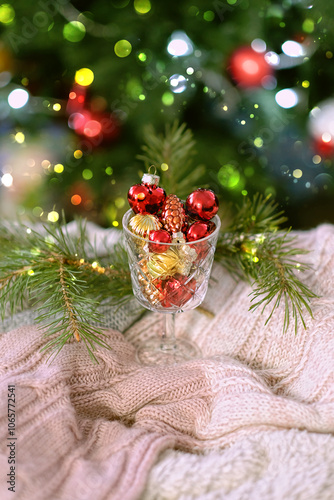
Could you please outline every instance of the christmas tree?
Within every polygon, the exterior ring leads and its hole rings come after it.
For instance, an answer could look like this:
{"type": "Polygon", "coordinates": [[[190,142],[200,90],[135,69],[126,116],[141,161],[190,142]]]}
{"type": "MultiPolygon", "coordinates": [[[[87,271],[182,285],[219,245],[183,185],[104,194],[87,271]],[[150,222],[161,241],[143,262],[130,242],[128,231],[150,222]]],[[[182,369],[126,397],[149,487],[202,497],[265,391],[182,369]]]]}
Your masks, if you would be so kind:
{"type": "MultiPolygon", "coordinates": [[[[122,216],[127,207],[126,196],[129,185],[138,181],[144,169],[142,143],[151,145],[157,135],[176,130],[175,121],[187,124],[196,140],[197,151],[191,162],[178,170],[179,197],[183,195],[182,178],[189,179],[189,193],[193,187],[207,186],[215,190],[222,203],[238,202],[258,192],[264,195],[272,194],[295,228],[311,227],[325,220],[334,221],[333,156],[334,152],[333,41],[333,17],[329,1],[311,3],[307,0],[285,0],[281,2],[255,0],[189,1],[168,3],[151,0],[74,1],[62,0],[43,0],[33,3],[18,0],[0,6],[0,77],[1,161],[0,166],[1,213],[7,217],[19,214],[31,214],[39,221],[56,221],[63,209],[69,219],[77,213],[104,226],[120,226],[122,216]]],[[[168,181],[168,147],[163,161],[155,165],[163,180],[168,181]]]]}

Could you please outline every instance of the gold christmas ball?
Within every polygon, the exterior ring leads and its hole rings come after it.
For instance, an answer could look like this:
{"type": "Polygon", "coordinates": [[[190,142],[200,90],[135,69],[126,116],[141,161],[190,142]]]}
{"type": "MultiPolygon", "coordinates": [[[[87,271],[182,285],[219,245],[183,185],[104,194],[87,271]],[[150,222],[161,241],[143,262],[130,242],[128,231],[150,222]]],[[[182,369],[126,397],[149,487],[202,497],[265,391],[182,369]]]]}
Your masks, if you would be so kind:
{"type": "Polygon", "coordinates": [[[128,226],[131,232],[140,237],[148,239],[149,232],[152,230],[157,230],[161,228],[161,224],[156,216],[151,214],[142,214],[140,213],[133,216],[129,221],[128,226]]]}
{"type": "Polygon", "coordinates": [[[147,263],[147,267],[148,271],[152,276],[154,278],[159,278],[164,279],[169,276],[173,276],[177,271],[178,267],[180,264],[180,257],[177,251],[173,248],[169,248],[166,252],[161,254],[155,253],[151,254],[147,263]]]}

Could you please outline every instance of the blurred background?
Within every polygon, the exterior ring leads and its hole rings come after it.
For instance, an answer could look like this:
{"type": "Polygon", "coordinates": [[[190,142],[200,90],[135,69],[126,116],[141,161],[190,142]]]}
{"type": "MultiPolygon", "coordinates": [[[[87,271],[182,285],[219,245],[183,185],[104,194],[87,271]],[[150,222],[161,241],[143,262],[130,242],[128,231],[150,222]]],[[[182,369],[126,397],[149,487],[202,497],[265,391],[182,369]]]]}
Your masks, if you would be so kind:
{"type": "MultiPolygon", "coordinates": [[[[196,163],[206,167],[197,187],[208,186],[215,190],[222,203],[239,202],[255,193],[272,194],[289,218],[289,224],[298,229],[313,227],[325,221],[334,222],[334,18],[331,1],[289,0],[278,2],[266,0],[189,0],[164,2],[156,0],[39,0],[35,2],[15,0],[0,5],[0,212],[2,219],[31,214],[38,221],[56,221],[64,209],[68,220],[79,214],[105,227],[120,227],[122,214],[128,207],[126,197],[129,187],[139,181],[145,165],[136,157],[141,151],[145,128],[149,124],[162,134],[167,123],[185,122],[192,131],[197,144],[196,163]]],[[[169,165],[157,165],[163,181],[163,172],[169,165]]]]}

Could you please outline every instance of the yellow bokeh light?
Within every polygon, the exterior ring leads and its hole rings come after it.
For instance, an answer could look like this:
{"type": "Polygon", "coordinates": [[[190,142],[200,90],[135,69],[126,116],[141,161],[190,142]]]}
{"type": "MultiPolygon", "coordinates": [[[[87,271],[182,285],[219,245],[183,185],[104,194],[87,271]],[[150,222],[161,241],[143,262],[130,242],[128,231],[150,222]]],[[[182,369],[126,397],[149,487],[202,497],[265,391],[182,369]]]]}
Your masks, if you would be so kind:
{"type": "Polygon", "coordinates": [[[161,166],[161,170],[163,171],[167,171],[169,167],[168,164],[164,163],[162,163],[161,166]]]}
{"type": "Polygon", "coordinates": [[[54,211],[52,211],[48,213],[48,218],[47,216],[48,221],[53,222],[57,222],[59,220],[59,216],[58,212],[54,211]]]}
{"type": "Polygon", "coordinates": [[[74,150],[73,156],[77,159],[78,159],[82,158],[83,154],[84,153],[80,150],[76,150],[75,152],[74,150]]]}
{"type": "Polygon", "coordinates": [[[132,51],[132,47],[131,43],[127,40],[123,39],[124,40],[120,40],[115,44],[114,49],[116,55],[121,58],[127,57],[131,52],[132,51]]]}
{"type": "Polygon", "coordinates": [[[151,9],[151,4],[149,0],[134,0],[134,8],[138,14],[145,14],[149,12],[151,9]]]}
{"type": "Polygon", "coordinates": [[[322,159],[320,155],[314,155],[312,159],[312,160],[314,164],[318,164],[321,163],[322,159]]]}
{"type": "Polygon", "coordinates": [[[115,221],[112,222],[112,224],[114,227],[118,227],[119,226],[119,222],[115,220],[115,221]]]}
{"type": "Polygon", "coordinates": [[[90,86],[94,79],[94,74],[92,70],[88,68],[82,68],[78,70],[77,70],[75,74],[75,82],[80,85],[83,86],[90,86]]]}
{"type": "Polygon", "coordinates": [[[59,103],[55,103],[53,106],[53,110],[56,111],[60,111],[61,107],[61,105],[59,103]]]}
{"type": "Polygon", "coordinates": [[[22,144],[25,140],[25,135],[21,132],[17,132],[14,137],[16,142],[20,144],[22,144]]]}
{"type": "Polygon", "coordinates": [[[260,137],[258,137],[254,139],[254,144],[257,148],[261,148],[263,145],[263,139],[260,137]]]}
{"type": "Polygon", "coordinates": [[[35,274],[33,270],[34,269],[30,269],[30,271],[29,269],[27,273],[30,277],[31,276],[35,274]]]}
{"type": "Polygon", "coordinates": [[[61,164],[56,164],[54,167],[54,172],[58,173],[62,173],[64,170],[64,166],[61,164]]]}
{"type": "Polygon", "coordinates": [[[293,170],[293,177],[297,178],[297,179],[302,177],[303,173],[301,169],[297,169],[293,170]]]}
{"type": "Polygon", "coordinates": [[[15,17],[15,12],[13,8],[10,4],[2,4],[0,7],[0,22],[4,24],[11,24],[15,17]]]}
{"type": "Polygon", "coordinates": [[[304,88],[308,88],[310,86],[310,82],[308,80],[304,80],[302,83],[302,87],[304,88]]]}

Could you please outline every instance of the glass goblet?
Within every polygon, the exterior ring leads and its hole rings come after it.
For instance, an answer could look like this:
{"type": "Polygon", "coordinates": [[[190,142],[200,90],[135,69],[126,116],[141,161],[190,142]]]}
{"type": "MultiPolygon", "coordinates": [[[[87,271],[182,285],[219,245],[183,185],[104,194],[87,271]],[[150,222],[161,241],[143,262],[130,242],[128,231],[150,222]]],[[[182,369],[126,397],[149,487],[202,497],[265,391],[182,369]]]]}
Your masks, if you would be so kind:
{"type": "Polygon", "coordinates": [[[125,239],[131,276],[132,286],[134,295],[143,307],[152,311],[162,313],[164,318],[164,323],[160,338],[152,338],[138,347],[136,354],[137,360],[143,365],[174,364],[200,356],[201,352],[197,345],[190,340],[175,337],[175,314],[195,308],[201,304],[206,294],[217,241],[220,227],[220,220],[217,215],[211,220],[215,225],[214,231],[204,238],[191,242],[186,242],[181,239],[169,243],[151,242],[147,239],[133,233],[129,228],[129,221],[134,214],[132,210],[128,210],[123,217],[123,232],[125,239]]]}

